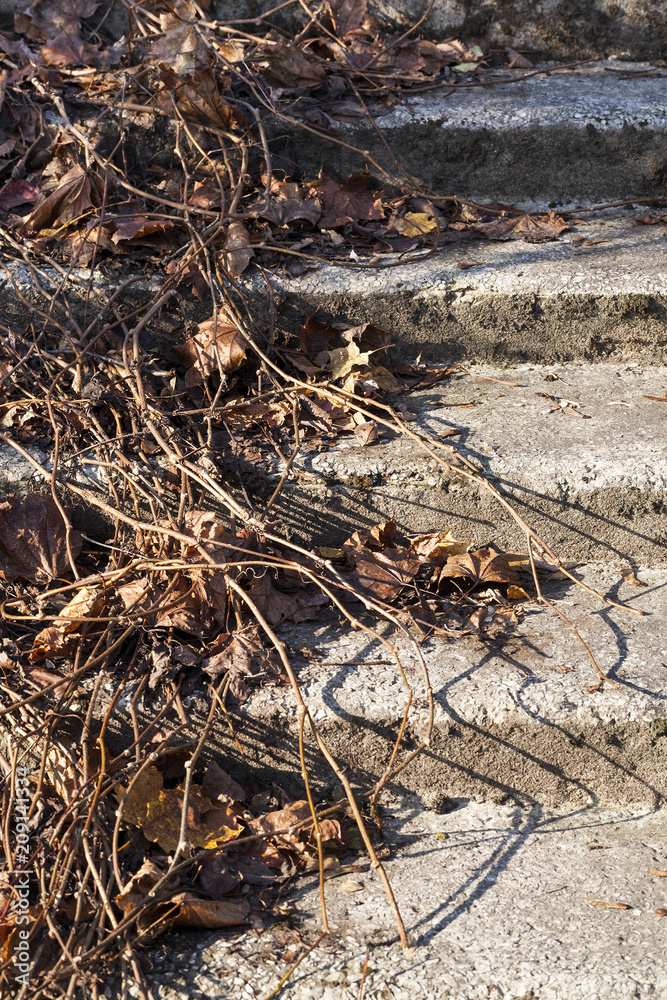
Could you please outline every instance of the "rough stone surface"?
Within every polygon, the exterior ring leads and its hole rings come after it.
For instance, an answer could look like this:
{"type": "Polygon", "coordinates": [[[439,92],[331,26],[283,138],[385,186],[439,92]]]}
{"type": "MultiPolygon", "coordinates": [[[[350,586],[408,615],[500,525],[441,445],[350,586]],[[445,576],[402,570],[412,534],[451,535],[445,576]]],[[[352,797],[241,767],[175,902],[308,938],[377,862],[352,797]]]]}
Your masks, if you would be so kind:
{"type": "MultiPolygon", "coordinates": [[[[662,443],[666,404],[643,396],[663,397],[667,388],[667,368],[583,363],[550,367],[525,365],[510,369],[474,368],[475,374],[500,379],[501,383],[472,376],[406,398],[415,419],[408,425],[414,430],[427,429],[437,434],[457,429],[460,450],[512,497],[517,509],[565,559],[666,562],[665,512],[667,499],[667,470],[662,443]],[[541,393],[578,404],[579,408],[551,409],[558,404],[541,393]]],[[[276,508],[299,537],[325,545],[340,544],[354,530],[393,518],[404,531],[435,531],[448,524],[456,535],[475,545],[497,544],[514,551],[526,546],[522,531],[491,494],[443,472],[418,443],[403,436],[361,448],[351,436],[327,451],[308,455],[298,467],[312,478],[289,481],[276,508]],[[312,484],[313,475],[321,477],[321,484],[312,484]]]]}
{"type": "MultiPolygon", "coordinates": [[[[404,953],[397,944],[390,910],[378,878],[368,871],[331,879],[326,882],[326,899],[333,935],[301,963],[291,979],[287,995],[295,1000],[358,1000],[367,944],[369,951],[364,1000],[604,1000],[608,997],[658,1000],[667,990],[663,919],[654,912],[665,904],[665,881],[646,872],[667,867],[667,827],[665,813],[591,809],[561,813],[461,803],[447,816],[424,812],[416,799],[396,800],[383,820],[386,837],[396,852],[386,865],[412,944],[404,953]],[[628,909],[596,909],[585,904],[587,898],[628,905],[628,909]],[[344,891],[350,878],[362,887],[354,894],[344,891]]],[[[266,997],[300,952],[279,930],[257,937],[238,933],[181,933],[157,952],[150,979],[157,999],[266,997]]],[[[312,880],[302,881],[287,900],[294,906],[297,926],[312,932],[320,926],[318,891],[312,880]]]]}
{"type": "MultiPolygon", "coordinates": [[[[557,241],[537,245],[520,242],[475,242],[447,246],[427,260],[383,269],[366,270],[323,266],[293,279],[277,275],[271,278],[280,325],[292,331],[317,310],[320,317],[359,323],[370,320],[390,331],[398,344],[437,345],[437,356],[447,360],[469,358],[484,360],[549,362],[574,358],[602,359],[609,355],[654,361],[667,359],[667,238],[662,226],[639,226],[630,217],[579,221],[557,241]],[[461,271],[456,264],[473,261],[478,265],[461,271]]],[[[260,281],[253,279],[257,296],[261,294],[260,281]]]]}
{"type": "MultiPolygon", "coordinates": [[[[667,579],[665,569],[637,571],[642,589],[625,582],[617,571],[598,565],[581,570],[584,581],[613,599],[645,611],[642,617],[602,604],[571,584],[548,584],[548,592],[580,632],[611,681],[600,688],[586,652],[559,617],[545,609],[526,604],[520,623],[497,641],[458,640],[451,644],[427,639],[421,646],[435,698],[434,730],[430,749],[418,757],[397,779],[401,786],[419,793],[428,808],[446,812],[452,799],[463,797],[556,806],[641,803],[657,806],[667,791],[667,735],[667,640],[660,623],[667,579]]],[[[285,626],[281,633],[292,649],[312,651],[299,663],[299,685],[319,728],[360,787],[369,787],[381,774],[405,711],[407,693],[388,647],[324,616],[314,623],[285,626]]],[[[297,729],[297,712],[290,690],[267,688],[255,694],[244,710],[244,733],[253,734],[253,722],[276,730],[280,742],[297,729]]],[[[414,697],[407,727],[405,750],[416,747],[426,731],[428,711],[423,677],[414,647],[404,635],[388,627],[382,634],[396,644],[414,697]]],[[[273,743],[267,755],[282,756],[273,743]]],[[[309,752],[309,757],[316,766],[317,754],[309,752]]]]}
{"type": "MultiPolygon", "coordinates": [[[[454,195],[510,202],[537,199],[556,204],[646,197],[663,193],[667,160],[667,77],[622,79],[625,72],[650,71],[651,66],[616,66],[612,63],[489,87],[447,88],[410,99],[409,106],[399,107],[376,121],[397,160],[422,188],[438,196],[454,195]]],[[[365,157],[309,134],[308,143],[300,142],[295,151],[300,165],[308,175],[325,162],[343,174],[364,169],[365,157]]],[[[363,120],[356,126],[332,122],[329,134],[370,153],[392,176],[397,172],[381,140],[369,123],[363,120]]],[[[497,71],[497,78],[522,74],[497,71]]]]}
{"type": "MultiPolygon", "coordinates": [[[[667,32],[667,22],[664,5],[658,0],[628,0],[621,6],[608,0],[594,0],[584,4],[567,0],[544,0],[539,4],[524,0],[435,0],[431,11],[418,30],[428,37],[439,39],[455,36],[465,40],[486,37],[494,46],[527,49],[543,57],[560,58],[608,55],[638,59],[664,58],[663,40],[667,32]]],[[[405,30],[422,17],[426,5],[420,0],[369,0],[369,9],[384,28],[405,30]]],[[[213,0],[208,15],[223,21],[256,19],[280,6],[272,0],[213,0]]],[[[95,28],[104,16],[103,30],[115,38],[127,32],[127,10],[120,0],[99,4],[98,10],[88,21],[95,28]]],[[[307,19],[305,12],[295,3],[267,15],[268,24],[289,30],[301,30],[307,19]]],[[[24,11],[29,5],[28,0],[4,0],[0,6],[0,23],[11,27],[14,13],[24,11]]],[[[245,23],[238,26],[251,32],[256,25],[245,23]]]]}

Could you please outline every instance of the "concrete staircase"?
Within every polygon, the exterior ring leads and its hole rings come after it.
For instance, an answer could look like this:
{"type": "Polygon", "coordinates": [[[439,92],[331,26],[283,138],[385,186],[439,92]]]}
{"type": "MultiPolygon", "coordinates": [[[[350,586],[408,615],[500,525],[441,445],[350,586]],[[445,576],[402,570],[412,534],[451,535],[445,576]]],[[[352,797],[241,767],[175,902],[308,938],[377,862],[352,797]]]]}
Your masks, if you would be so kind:
{"type": "MultiPolygon", "coordinates": [[[[509,647],[485,646],[473,639],[453,645],[423,644],[436,704],[433,744],[386,793],[384,834],[397,851],[387,866],[414,948],[401,955],[378,879],[369,870],[350,877],[361,887],[351,892],[340,878],[326,883],[332,926],[348,949],[317,950],[298,970],[291,999],[356,1000],[366,942],[372,947],[364,1000],[496,1000],[605,1000],[610,996],[656,1000],[667,995],[663,916],[667,883],[646,870],[667,870],[667,635],[664,622],[667,591],[667,404],[645,398],[667,392],[667,241],[664,224],[643,227],[632,221],[667,191],[667,72],[651,65],[610,63],[586,70],[419,100],[378,121],[399,157],[421,184],[436,193],[519,202],[527,208],[565,208],[632,199],[635,207],[580,214],[560,241],[541,245],[476,241],[447,248],[425,261],[375,272],[321,267],[296,278],[272,277],[279,325],[293,333],[309,313],[357,322],[371,318],[405,344],[442,361],[463,362],[474,373],[409,398],[416,428],[457,429],[464,452],[493,476],[562,556],[580,562],[578,573],[594,588],[645,612],[641,618],[603,604],[565,581],[550,584],[549,593],[575,624],[614,683],[599,686],[584,652],[567,628],[541,608],[528,606],[509,647]],[[622,904],[621,909],[590,906],[586,899],[622,904]],[[644,587],[627,581],[621,571],[630,569],[644,587]],[[661,74],[623,80],[629,72],[661,74]]],[[[394,517],[405,529],[429,531],[451,526],[457,537],[519,549],[523,543],[512,522],[487,499],[434,469],[417,444],[386,438],[366,449],[345,444],[304,460],[287,489],[278,512],[297,537],[334,545],[357,527],[394,517]]],[[[329,743],[360,788],[368,787],[385,766],[405,703],[405,693],[382,647],[344,628],[334,616],[281,630],[290,647],[313,650],[316,660],[298,660],[304,694],[329,743]]],[[[270,932],[261,940],[214,934],[177,943],[151,981],[160,998],[260,996],[279,979],[270,932]]],[[[295,769],[297,714],[289,692],[266,688],[243,711],[247,757],[235,763],[270,776],[295,769]]],[[[601,3],[589,5],[597,18],[623,21],[609,49],[633,58],[654,57],[664,5],[626,3],[622,14],[601,3]]],[[[496,33],[512,40],[551,38],[551,51],[564,47],[568,19],[545,3],[527,26],[516,3],[514,28],[499,19],[496,33]]],[[[0,274],[3,309],[17,322],[43,276],[15,267],[14,283],[0,274]]],[[[405,744],[415,746],[425,725],[426,703],[413,652],[399,639],[416,697],[405,744]]],[[[304,927],[318,927],[317,887],[304,880],[291,900],[304,927]]],[[[471,24],[476,4],[442,2],[433,9],[438,24],[471,24]]],[[[331,131],[383,158],[384,151],[370,128],[336,125],[331,131]]],[[[4,451],[0,457],[0,487],[25,486],[28,468],[4,451]]],[[[155,281],[146,277],[126,294],[128,311],[155,292],[155,281]]],[[[319,167],[325,145],[299,143],[302,167],[319,167]]],[[[326,157],[342,174],[364,164],[326,145],[326,157]]],[[[211,310],[184,295],[180,304],[189,317],[202,320],[211,310]]],[[[265,293],[251,274],[247,287],[259,303],[265,293]]],[[[307,756],[318,776],[322,766],[311,746],[307,756]]],[[[500,18],[501,3],[492,2],[487,16],[500,18]]],[[[177,319],[165,308],[165,330],[177,319]]]]}

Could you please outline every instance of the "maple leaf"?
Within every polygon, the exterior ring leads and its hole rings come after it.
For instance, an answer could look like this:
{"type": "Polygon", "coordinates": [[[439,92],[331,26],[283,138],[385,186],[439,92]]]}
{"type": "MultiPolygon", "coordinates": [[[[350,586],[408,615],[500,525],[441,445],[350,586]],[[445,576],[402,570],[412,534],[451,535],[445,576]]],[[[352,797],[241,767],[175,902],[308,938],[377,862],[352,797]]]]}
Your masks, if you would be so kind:
{"type": "Polygon", "coordinates": [[[258,627],[253,626],[242,631],[221,635],[216,642],[219,649],[202,662],[202,670],[212,678],[216,678],[226,673],[231,675],[230,694],[241,704],[251,695],[245,679],[254,678],[275,682],[282,679],[280,663],[274,651],[265,649],[260,640],[258,627]]]}
{"type": "Polygon", "coordinates": [[[515,583],[517,579],[516,573],[509,565],[506,556],[491,548],[482,548],[470,553],[464,553],[449,556],[446,563],[440,571],[440,581],[445,578],[463,578],[471,580],[476,584],[493,582],[508,583],[515,583]]]}
{"type": "Polygon", "coordinates": [[[45,64],[53,66],[65,67],[72,66],[87,66],[93,64],[99,56],[99,50],[76,35],[63,31],[40,48],[40,53],[45,64]]]}
{"type": "Polygon", "coordinates": [[[248,207],[247,214],[251,217],[262,217],[278,226],[286,226],[295,221],[301,220],[309,222],[314,225],[319,219],[322,211],[320,201],[316,198],[304,199],[304,190],[299,184],[287,181],[278,181],[274,179],[271,189],[273,197],[263,198],[248,207]]]}
{"type": "Polygon", "coordinates": [[[326,5],[329,11],[337,36],[343,37],[361,26],[367,14],[367,0],[326,0],[326,5]]]}
{"type": "MultiPolygon", "coordinates": [[[[218,80],[211,69],[199,69],[185,77],[181,77],[165,68],[160,68],[160,78],[163,88],[159,96],[159,105],[173,117],[174,115],[173,100],[183,118],[189,122],[211,125],[227,130],[236,128],[242,121],[241,117],[221,95],[218,80]]],[[[220,79],[226,84],[225,77],[220,79]]]]}
{"type": "Polygon", "coordinates": [[[323,214],[318,223],[320,229],[333,229],[349,223],[364,220],[375,220],[384,218],[384,210],[380,199],[368,190],[369,174],[352,175],[345,181],[341,183],[321,171],[318,187],[318,193],[324,207],[323,214]]]}
{"type": "Polygon", "coordinates": [[[504,241],[514,239],[523,238],[525,242],[537,243],[555,240],[562,232],[571,229],[567,222],[552,212],[538,220],[533,216],[526,214],[518,218],[501,218],[489,223],[479,223],[473,226],[474,231],[481,233],[490,239],[504,241]]]}
{"type": "Polygon", "coordinates": [[[84,215],[91,209],[99,206],[101,199],[99,181],[93,173],[86,171],[76,163],[62,178],[57,188],[40,203],[25,219],[25,226],[31,230],[51,229],[66,225],[67,223],[84,215]]]}
{"type": "Polygon", "coordinates": [[[368,530],[355,532],[342,547],[343,553],[355,566],[353,577],[363,589],[385,601],[390,601],[396,597],[406,585],[413,581],[421,566],[421,560],[407,548],[395,545],[396,525],[393,520],[379,524],[368,530]]]}
{"type": "MultiPolygon", "coordinates": [[[[70,569],[66,539],[66,527],[55,501],[50,497],[35,493],[29,493],[22,500],[13,495],[0,505],[0,572],[9,583],[19,578],[26,579],[36,583],[44,583],[61,576],[70,569]]],[[[73,557],[77,557],[81,550],[83,541],[79,532],[73,530],[70,534],[70,544],[73,557]]]]}

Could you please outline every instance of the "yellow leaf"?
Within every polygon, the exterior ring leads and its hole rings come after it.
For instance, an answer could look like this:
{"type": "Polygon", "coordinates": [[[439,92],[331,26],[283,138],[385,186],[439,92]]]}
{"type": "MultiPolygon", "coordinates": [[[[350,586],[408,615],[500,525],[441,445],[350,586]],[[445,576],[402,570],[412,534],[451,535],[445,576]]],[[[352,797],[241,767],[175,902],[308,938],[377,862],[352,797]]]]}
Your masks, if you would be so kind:
{"type": "Polygon", "coordinates": [[[403,217],[399,217],[392,221],[393,228],[403,235],[408,237],[424,235],[438,229],[438,222],[434,217],[426,213],[420,212],[407,212],[403,217]]]}
{"type": "Polygon", "coordinates": [[[507,597],[512,600],[531,600],[530,595],[521,587],[517,585],[509,585],[507,591],[507,597]]]}

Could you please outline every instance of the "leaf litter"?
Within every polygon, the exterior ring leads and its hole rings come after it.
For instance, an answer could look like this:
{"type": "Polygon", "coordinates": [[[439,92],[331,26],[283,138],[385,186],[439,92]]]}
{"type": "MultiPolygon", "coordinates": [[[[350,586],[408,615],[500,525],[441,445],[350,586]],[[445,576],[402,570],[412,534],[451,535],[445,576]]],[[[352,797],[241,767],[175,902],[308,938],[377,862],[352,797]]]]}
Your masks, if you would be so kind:
{"type": "MultiPolygon", "coordinates": [[[[53,292],[40,285],[26,327],[6,326],[0,338],[0,420],[3,444],[34,465],[39,487],[0,504],[0,578],[6,629],[0,652],[5,816],[19,789],[28,787],[34,807],[24,813],[33,853],[3,834],[6,870],[32,872],[30,997],[98,991],[119,962],[124,991],[132,981],[148,997],[144,947],[172,928],[250,926],[259,933],[285,910],[279,898],[288,879],[319,870],[324,931],[328,931],[323,874],[360,870],[338,859],[362,850],[380,875],[404,944],[405,926],[381,861],[386,852],[369,817],[383,786],[430,742],[430,726],[411,751],[398,745],[380,782],[356,795],[310,715],[277,625],[314,619],[325,606],[377,638],[372,623],[382,619],[407,634],[416,653],[427,635],[449,642],[512,631],[526,602],[540,602],[565,617],[541,592],[539,575],[575,577],[515,511],[528,545],[524,554],[472,548],[446,531],[405,535],[390,521],[356,532],[339,548],[311,552],[292,541],[273,505],[289,478],[307,477],[297,458],[351,435],[360,447],[372,447],[386,431],[422,442],[438,464],[508,502],[463,455],[413,429],[404,394],[448,380],[454,371],[395,359],[391,333],[370,322],[354,327],[310,317],[295,344],[252,315],[238,279],[249,269],[300,269],[318,263],[376,266],[403,254],[474,239],[553,240],[569,227],[553,212],[539,218],[500,204],[485,206],[419,191],[385,170],[340,177],[327,163],[312,177],[299,176],[288,142],[281,150],[268,140],[270,116],[327,137],[332,122],[382,118],[405,95],[433,86],[456,88],[497,84],[499,71],[531,68],[526,55],[477,42],[441,42],[384,33],[361,0],[331,0],[297,38],[278,37],[263,23],[255,36],[206,20],[206,5],[180,0],[129,6],[127,35],[109,41],[95,0],[36,0],[0,39],[0,231],[8,260],[51,269],[63,278],[53,292]],[[257,686],[290,684],[299,711],[302,795],[295,799],[237,766],[244,753],[241,707],[257,686]],[[161,277],[159,289],[145,306],[121,308],[111,295],[88,307],[95,279],[115,274],[128,280],[141,269],[161,277]],[[305,739],[327,761],[346,797],[333,803],[315,789],[305,764],[305,739]],[[191,292],[207,308],[165,337],[161,320],[182,292],[191,292]],[[173,156],[147,164],[131,152],[158,130],[173,156]],[[82,315],[69,308],[68,292],[83,280],[87,300],[82,315]],[[227,755],[211,737],[217,724],[228,733],[227,755]],[[99,527],[83,529],[82,508],[96,515],[99,527]]],[[[16,886],[2,885],[1,977],[10,986],[16,886]]],[[[406,678],[396,647],[383,639],[390,660],[406,678]]],[[[340,891],[359,892],[363,884],[348,880],[340,891]]],[[[569,411],[579,405],[549,397],[569,411]]]]}

